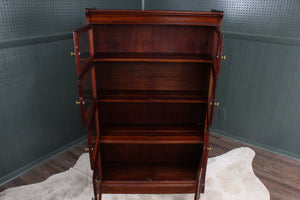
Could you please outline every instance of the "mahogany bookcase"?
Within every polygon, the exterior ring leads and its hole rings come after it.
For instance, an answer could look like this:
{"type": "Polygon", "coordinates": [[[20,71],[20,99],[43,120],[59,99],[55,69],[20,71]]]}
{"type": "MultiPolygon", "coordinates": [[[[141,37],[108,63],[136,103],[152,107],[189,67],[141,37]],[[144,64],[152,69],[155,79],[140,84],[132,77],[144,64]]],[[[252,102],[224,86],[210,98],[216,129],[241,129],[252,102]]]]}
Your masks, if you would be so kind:
{"type": "Polygon", "coordinates": [[[77,69],[79,93],[79,100],[75,102],[80,105],[82,122],[87,128],[90,162],[93,173],[93,180],[95,199],[100,200],[102,193],[195,193],[195,199],[200,199],[200,193],[204,192],[205,177],[209,145],[209,128],[212,123],[217,80],[220,69],[223,41],[223,36],[220,30],[223,15],[222,11],[202,12],[147,11],[113,11],[86,9],[86,17],[88,25],[81,28],[74,32],[74,44],[77,69]]]}

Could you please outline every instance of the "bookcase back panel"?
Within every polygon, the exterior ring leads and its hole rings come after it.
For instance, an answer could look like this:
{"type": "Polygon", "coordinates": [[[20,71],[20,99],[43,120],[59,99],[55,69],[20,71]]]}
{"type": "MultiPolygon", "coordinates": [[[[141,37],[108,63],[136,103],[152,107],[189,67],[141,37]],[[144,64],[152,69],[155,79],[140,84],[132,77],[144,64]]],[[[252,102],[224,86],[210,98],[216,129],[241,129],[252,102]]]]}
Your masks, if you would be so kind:
{"type": "Polygon", "coordinates": [[[97,53],[106,52],[128,52],[151,53],[175,53],[208,54],[208,47],[212,41],[211,33],[214,29],[213,27],[199,26],[162,25],[158,25],[114,24],[104,24],[102,25],[94,25],[94,36],[95,50],[97,53]]]}
{"type": "Polygon", "coordinates": [[[208,91],[209,79],[210,65],[203,63],[170,63],[148,62],[98,62],[96,65],[97,89],[100,90],[161,90],[204,91],[208,91]]]}
{"type": "Polygon", "coordinates": [[[193,162],[197,165],[201,157],[203,144],[101,144],[102,157],[102,161],[107,162],[145,162],[149,161],[164,162],[193,162]]]}
{"type": "Polygon", "coordinates": [[[176,124],[198,124],[203,126],[207,108],[207,103],[200,104],[190,103],[110,103],[106,102],[104,103],[99,103],[99,105],[101,116],[100,123],[117,124],[176,124]]]}

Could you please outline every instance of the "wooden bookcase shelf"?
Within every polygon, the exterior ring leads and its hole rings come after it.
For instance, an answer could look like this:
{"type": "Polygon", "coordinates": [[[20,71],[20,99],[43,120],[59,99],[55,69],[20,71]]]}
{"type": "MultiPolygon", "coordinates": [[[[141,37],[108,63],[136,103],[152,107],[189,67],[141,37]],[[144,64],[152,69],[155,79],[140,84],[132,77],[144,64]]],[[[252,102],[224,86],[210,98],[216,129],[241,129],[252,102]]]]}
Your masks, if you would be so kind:
{"type": "Polygon", "coordinates": [[[86,9],[87,26],[81,28],[74,32],[74,41],[75,55],[78,79],[79,97],[78,103],[80,107],[83,126],[87,126],[88,143],[91,166],[93,173],[93,182],[95,199],[100,200],[103,193],[195,193],[195,200],[204,192],[206,169],[209,145],[209,129],[212,123],[217,80],[220,70],[223,41],[223,36],[220,30],[223,15],[222,11],[202,12],[149,11],[109,11],[86,9]]]}
{"type": "MultiPolygon", "coordinates": [[[[102,129],[102,133],[100,137],[100,143],[110,143],[147,144],[195,144],[199,143],[203,144],[204,140],[203,136],[204,128],[200,126],[194,125],[176,125],[147,124],[111,124],[107,125],[103,125],[102,129]]],[[[96,137],[96,132],[91,133],[92,143],[95,143],[96,137]]]]}
{"type": "Polygon", "coordinates": [[[130,181],[126,180],[122,181],[109,181],[103,180],[102,183],[102,189],[101,187],[103,193],[131,193],[135,194],[154,193],[159,194],[180,193],[195,193],[195,187],[196,181],[194,180],[182,181],[154,181],[149,179],[146,181],[130,181]]]}
{"type": "Polygon", "coordinates": [[[122,62],[183,62],[202,63],[213,63],[213,61],[208,55],[202,54],[193,54],[173,53],[98,53],[93,60],[98,62],[101,61],[122,62]]]}
{"type": "Polygon", "coordinates": [[[200,91],[123,91],[115,91],[110,90],[106,91],[100,91],[98,97],[99,95],[99,102],[142,102],[173,103],[208,103],[207,94],[204,93],[206,92],[200,91]]]}

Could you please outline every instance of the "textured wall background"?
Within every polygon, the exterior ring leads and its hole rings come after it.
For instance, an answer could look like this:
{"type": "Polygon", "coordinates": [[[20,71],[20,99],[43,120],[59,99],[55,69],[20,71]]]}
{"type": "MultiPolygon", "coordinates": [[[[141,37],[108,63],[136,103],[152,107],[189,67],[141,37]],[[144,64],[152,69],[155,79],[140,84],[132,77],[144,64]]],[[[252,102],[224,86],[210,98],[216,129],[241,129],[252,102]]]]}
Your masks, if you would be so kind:
{"type": "Polygon", "coordinates": [[[300,34],[300,14],[299,10],[300,8],[300,4],[299,0],[267,0],[263,1],[259,0],[212,0],[212,9],[223,10],[225,13],[223,26],[223,30],[233,32],[250,34],[267,35],[267,36],[292,37],[299,38],[300,34]]]}
{"type": "Polygon", "coordinates": [[[206,1],[190,0],[145,0],[145,10],[165,10],[190,11],[210,11],[211,9],[211,1],[205,0],[206,1]]]}
{"type": "Polygon", "coordinates": [[[0,40],[5,40],[38,36],[65,33],[65,32],[69,33],[78,28],[86,24],[84,9],[96,7],[98,9],[141,9],[141,0],[129,0],[125,1],[119,0],[66,0],[51,0],[47,1],[31,0],[2,0],[0,3],[0,40]]]}
{"type": "Polygon", "coordinates": [[[280,44],[232,38],[225,38],[224,51],[229,58],[222,63],[220,79],[218,83],[217,95],[217,99],[220,103],[220,107],[215,110],[214,123],[213,127],[215,132],[229,137],[237,139],[296,158],[300,159],[300,148],[299,144],[300,140],[300,79],[300,46],[280,44]]]}
{"type": "MultiPolygon", "coordinates": [[[[97,9],[142,9],[142,0],[129,0],[125,1],[117,0],[53,0],[49,1],[27,0],[1,0],[0,5],[0,141],[0,183],[18,174],[31,167],[34,163],[50,156],[59,148],[65,148],[69,144],[85,135],[81,127],[79,109],[73,104],[77,96],[76,79],[74,58],[70,57],[69,53],[73,48],[72,31],[85,24],[84,13],[84,7],[97,7],[97,9]]],[[[213,9],[224,10],[225,14],[222,29],[225,35],[224,53],[229,58],[223,62],[217,93],[217,99],[220,103],[220,107],[216,109],[213,130],[219,134],[240,140],[300,159],[300,100],[300,46],[300,0],[270,0],[266,1],[256,0],[213,0],[209,1],[189,0],[145,0],[144,5],[146,10],[178,10],[207,11],[213,9]]]]}
{"type": "Polygon", "coordinates": [[[215,9],[224,10],[225,14],[223,28],[225,35],[224,53],[230,58],[222,62],[222,69],[217,92],[217,100],[220,101],[220,107],[216,109],[214,123],[214,131],[222,135],[241,140],[271,150],[300,159],[300,78],[300,12],[300,1],[296,0],[287,1],[281,0],[260,1],[260,0],[243,1],[223,0],[212,0],[212,7],[215,9]]]}
{"type": "Polygon", "coordinates": [[[81,127],[80,114],[74,102],[77,97],[75,68],[70,63],[74,63],[67,50],[72,48],[72,40],[64,40],[55,42],[1,49],[0,50],[0,128],[0,177],[1,177],[45,155],[50,153],[84,135],[81,127]]]}
{"type": "Polygon", "coordinates": [[[84,8],[95,7],[105,9],[140,9],[142,3],[136,0],[126,1],[111,0],[103,1],[89,0],[85,1],[77,0],[73,1],[63,0],[40,1],[36,0],[2,0],[0,4],[0,184],[28,169],[35,164],[44,160],[58,151],[68,147],[85,136],[81,123],[79,109],[74,103],[78,95],[74,58],[69,55],[73,48],[72,31],[86,24],[84,8]]]}

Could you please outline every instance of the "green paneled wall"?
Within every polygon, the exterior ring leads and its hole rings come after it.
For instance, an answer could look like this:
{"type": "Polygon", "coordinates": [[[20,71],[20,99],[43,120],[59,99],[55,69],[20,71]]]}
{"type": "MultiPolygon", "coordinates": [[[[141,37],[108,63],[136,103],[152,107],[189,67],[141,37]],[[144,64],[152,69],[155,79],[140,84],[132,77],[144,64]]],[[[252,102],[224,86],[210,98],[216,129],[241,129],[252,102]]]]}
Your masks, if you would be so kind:
{"type": "Polygon", "coordinates": [[[72,39],[67,40],[38,44],[34,45],[0,49],[0,130],[0,149],[0,177],[1,177],[41,157],[54,151],[58,148],[67,144],[78,138],[83,136],[83,130],[81,126],[80,113],[74,102],[77,97],[76,80],[76,75],[74,59],[69,56],[69,50],[72,49],[72,39]]]}
{"type": "Polygon", "coordinates": [[[141,9],[141,0],[133,0],[124,1],[116,0],[104,0],[100,1],[94,0],[85,1],[77,0],[73,1],[59,0],[48,1],[28,0],[19,1],[5,0],[0,2],[0,184],[40,163],[52,155],[85,138],[84,128],[82,128],[79,109],[75,104],[78,94],[74,58],[69,55],[73,48],[72,31],[86,24],[84,8],[96,7],[100,9],[141,9]]]}
{"type": "Polygon", "coordinates": [[[280,153],[296,158],[300,159],[300,78],[300,11],[300,1],[296,0],[286,1],[279,0],[263,1],[252,0],[248,1],[216,0],[212,0],[212,7],[215,9],[224,10],[225,14],[222,29],[225,35],[224,52],[227,56],[227,60],[223,61],[217,93],[217,99],[220,103],[220,107],[216,109],[214,118],[213,131],[221,135],[236,139],[280,153]]]}
{"type": "Polygon", "coordinates": [[[85,1],[79,0],[53,0],[49,1],[29,0],[16,1],[12,0],[2,0],[0,3],[0,41],[20,38],[24,38],[47,35],[66,33],[70,33],[77,28],[86,24],[84,8],[91,8],[95,7],[99,9],[141,9],[141,0],[128,0],[124,1],[120,0],[89,0],[85,1]]]}
{"type": "Polygon", "coordinates": [[[145,0],[145,10],[175,10],[180,11],[184,10],[189,11],[209,11],[211,7],[211,1],[187,0],[145,0]]]}
{"type": "Polygon", "coordinates": [[[217,99],[220,103],[220,107],[215,109],[214,123],[213,130],[220,134],[235,138],[281,153],[297,158],[300,158],[300,79],[300,46],[261,42],[226,37],[223,49],[229,59],[223,61],[220,78],[218,84],[217,99]]]}
{"type": "Polygon", "coordinates": [[[242,33],[260,35],[264,35],[270,37],[276,36],[281,37],[286,37],[299,38],[300,32],[300,11],[300,0],[211,0],[212,9],[223,10],[225,13],[222,30],[237,33],[242,33]]]}

